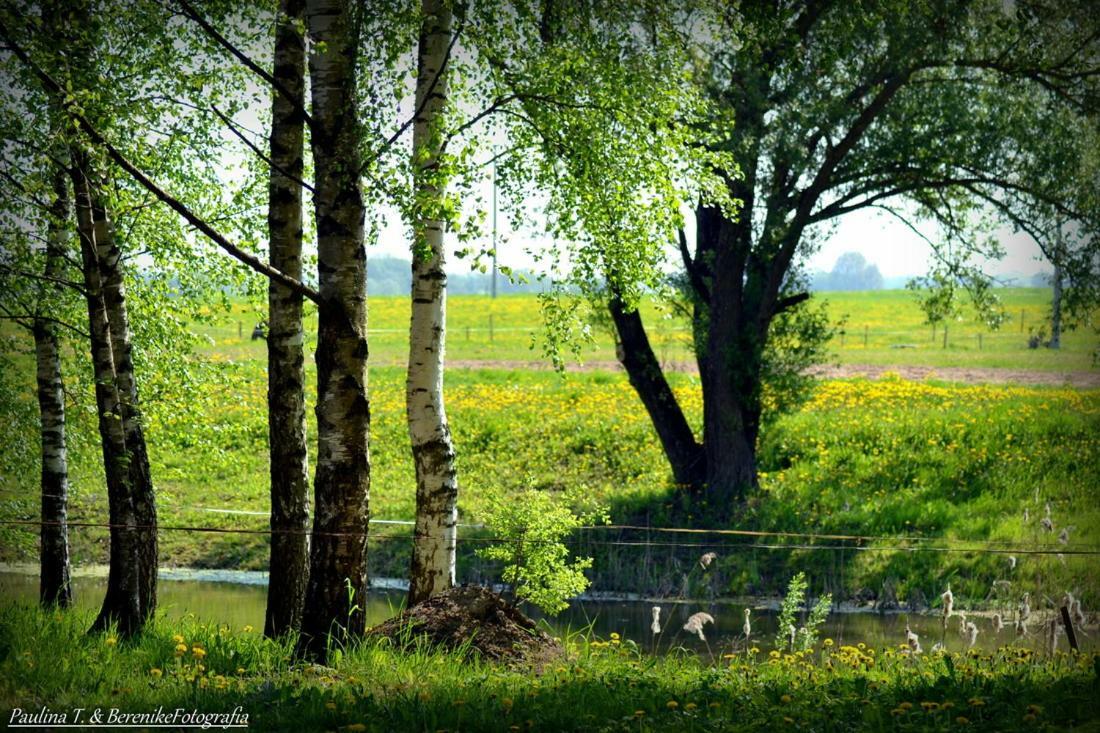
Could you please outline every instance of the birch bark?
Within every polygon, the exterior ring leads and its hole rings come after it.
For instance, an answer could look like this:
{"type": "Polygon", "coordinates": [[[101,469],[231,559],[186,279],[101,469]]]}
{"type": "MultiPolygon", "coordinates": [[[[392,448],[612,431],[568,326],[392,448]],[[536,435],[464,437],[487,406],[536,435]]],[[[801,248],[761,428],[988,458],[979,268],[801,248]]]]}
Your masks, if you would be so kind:
{"type": "MultiPolygon", "coordinates": [[[[271,542],[265,634],[275,638],[300,627],[309,571],[309,486],[305,420],[303,295],[273,280],[269,283],[268,347],[268,407],[271,513],[271,542]]],[[[271,266],[300,281],[302,276],[302,192],[304,121],[300,110],[304,109],[305,39],[299,28],[305,17],[303,0],[280,0],[275,36],[273,76],[293,99],[280,90],[273,90],[268,221],[271,266]]]]}
{"type": "Polygon", "coordinates": [[[366,586],[366,550],[370,475],[369,444],[370,416],[367,383],[365,208],[359,179],[361,134],[356,105],[356,65],[358,38],[355,6],[348,0],[306,0],[306,14],[311,50],[309,58],[312,104],[311,142],[316,176],[314,198],[318,240],[319,297],[317,363],[317,401],[318,443],[310,571],[298,653],[324,660],[327,634],[343,638],[361,634],[366,627],[362,607],[366,586]]]}
{"type": "MultiPolygon", "coordinates": [[[[67,531],[68,473],[64,395],[58,337],[55,324],[44,318],[36,318],[33,324],[36,362],[37,394],[40,412],[41,475],[40,596],[42,606],[69,607],[72,602],[69,549],[67,531]]],[[[65,244],[65,224],[70,207],[64,170],[59,167],[53,181],[53,198],[48,225],[46,259],[44,274],[47,278],[58,277],[65,244]]]]}
{"type": "Polygon", "coordinates": [[[106,596],[92,627],[92,631],[104,631],[115,623],[123,636],[138,632],[143,624],[139,586],[139,568],[135,542],[136,520],[131,491],[121,401],[117,385],[108,312],[104,301],[98,263],[92,196],[85,172],[89,166],[86,155],[74,149],[72,153],[73,165],[71,172],[84,284],[89,317],[90,343],[99,426],[108,496],[110,532],[109,567],[106,596]]]}
{"type": "Polygon", "coordinates": [[[90,202],[95,246],[103,299],[108,319],[116,382],[126,449],[125,464],[130,477],[128,483],[136,528],[133,540],[137,564],[139,607],[143,622],[155,613],[158,563],[157,520],[155,498],[145,438],[132,353],[132,341],[121,262],[121,253],[95,172],[89,160],[85,159],[85,179],[90,202]]]}
{"type": "Polygon", "coordinates": [[[443,388],[446,316],[446,283],[444,237],[445,223],[437,216],[444,193],[438,167],[442,139],[440,121],[447,101],[448,77],[445,66],[452,33],[452,11],[442,0],[423,0],[415,109],[420,110],[413,127],[413,158],[421,214],[414,224],[410,350],[406,387],[407,420],[416,474],[416,516],[410,578],[409,605],[414,605],[454,585],[458,486],[453,443],[445,411],[443,388]]]}

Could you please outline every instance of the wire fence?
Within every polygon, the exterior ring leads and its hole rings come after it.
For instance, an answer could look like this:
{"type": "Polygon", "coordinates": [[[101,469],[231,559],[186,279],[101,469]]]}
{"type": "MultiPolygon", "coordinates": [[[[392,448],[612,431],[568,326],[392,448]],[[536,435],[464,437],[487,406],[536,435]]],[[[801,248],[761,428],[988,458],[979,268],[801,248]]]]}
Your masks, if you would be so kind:
{"type": "MultiPolygon", "coordinates": [[[[720,545],[759,549],[808,550],[883,552],[935,552],[1024,556],[1033,555],[1062,556],[1100,556],[1100,546],[1079,543],[1062,545],[1037,544],[1027,547],[1001,540],[968,540],[956,538],[920,536],[875,536],[783,531],[654,527],[631,525],[589,525],[578,529],[584,532],[621,531],[644,532],[648,534],[690,534],[700,536],[700,541],[680,542],[646,539],[584,540],[585,544],[613,547],[652,547],[707,548],[720,545]],[[765,538],[800,540],[796,542],[759,542],[765,538]],[[853,544],[819,544],[823,540],[853,544]],[[733,541],[732,538],[745,538],[750,541],[733,541]]],[[[165,524],[123,524],[81,520],[61,521],[25,520],[0,520],[0,525],[30,529],[51,526],[143,531],[260,535],[285,534],[336,537],[402,539],[415,540],[417,533],[372,533],[369,528],[334,531],[309,529],[255,528],[165,524]]],[[[460,537],[460,542],[491,543],[521,542],[529,544],[552,543],[557,541],[487,534],[473,534],[460,537]]],[[[371,520],[367,524],[416,527],[412,520],[371,520]]],[[[483,525],[463,525],[470,528],[483,528],[483,525]]]]}

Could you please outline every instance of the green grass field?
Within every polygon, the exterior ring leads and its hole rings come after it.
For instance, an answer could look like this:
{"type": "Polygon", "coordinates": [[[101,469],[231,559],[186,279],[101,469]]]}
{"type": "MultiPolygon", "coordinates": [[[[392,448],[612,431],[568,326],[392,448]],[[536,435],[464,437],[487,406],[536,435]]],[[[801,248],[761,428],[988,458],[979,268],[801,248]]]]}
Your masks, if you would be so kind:
{"type": "MultiPolygon", "coordinates": [[[[1093,356],[1100,339],[1088,326],[1066,333],[1061,351],[1027,348],[1029,331],[1047,322],[1050,294],[1041,288],[999,290],[1010,320],[996,332],[989,331],[968,311],[961,321],[949,323],[947,349],[943,348],[943,328],[937,330],[935,341],[911,292],[903,290],[823,294],[831,321],[844,324],[844,336],[839,335],[829,344],[831,361],[844,364],[987,367],[1064,371],[1094,368],[1093,356]]],[[[447,354],[452,361],[543,361],[540,304],[535,296],[519,295],[492,299],[486,296],[456,296],[449,298],[447,354]]],[[[376,365],[403,365],[407,359],[408,297],[376,297],[370,299],[369,321],[371,362],[376,365]]],[[[197,328],[209,341],[208,353],[231,360],[264,359],[264,343],[250,340],[251,329],[263,316],[263,311],[239,303],[214,323],[197,328]]],[[[687,324],[645,303],[642,309],[656,354],[665,363],[690,363],[687,324]]],[[[589,362],[614,362],[614,342],[609,332],[595,327],[592,342],[581,346],[581,360],[589,362]]]]}

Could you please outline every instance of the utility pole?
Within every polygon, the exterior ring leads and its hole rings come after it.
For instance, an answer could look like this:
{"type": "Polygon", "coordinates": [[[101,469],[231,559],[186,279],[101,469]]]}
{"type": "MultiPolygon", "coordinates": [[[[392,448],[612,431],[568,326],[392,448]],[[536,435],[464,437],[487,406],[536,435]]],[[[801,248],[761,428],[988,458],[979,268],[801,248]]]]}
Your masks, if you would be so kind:
{"type": "Polygon", "coordinates": [[[494,160],[492,170],[492,262],[491,287],[491,296],[494,300],[497,296],[497,166],[494,153],[494,160]]]}

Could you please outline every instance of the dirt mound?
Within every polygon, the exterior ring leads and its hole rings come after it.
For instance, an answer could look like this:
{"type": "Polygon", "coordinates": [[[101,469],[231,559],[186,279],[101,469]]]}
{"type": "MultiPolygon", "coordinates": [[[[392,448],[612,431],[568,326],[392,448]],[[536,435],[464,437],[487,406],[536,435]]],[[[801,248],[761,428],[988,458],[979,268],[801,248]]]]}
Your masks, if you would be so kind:
{"type": "Polygon", "coordinates": [[[384,636],[400,644],[413,644],[418,637],[427,637],[430,643],[451,650],[463,648],[492,660],[542,663],[563,653],[560,644],[544,632],[537,629],[535,622],[493,592],[478,586],[463,586],[448,590],[411,608],[373,628],[368,632],[368,636],[384,636]]]}

